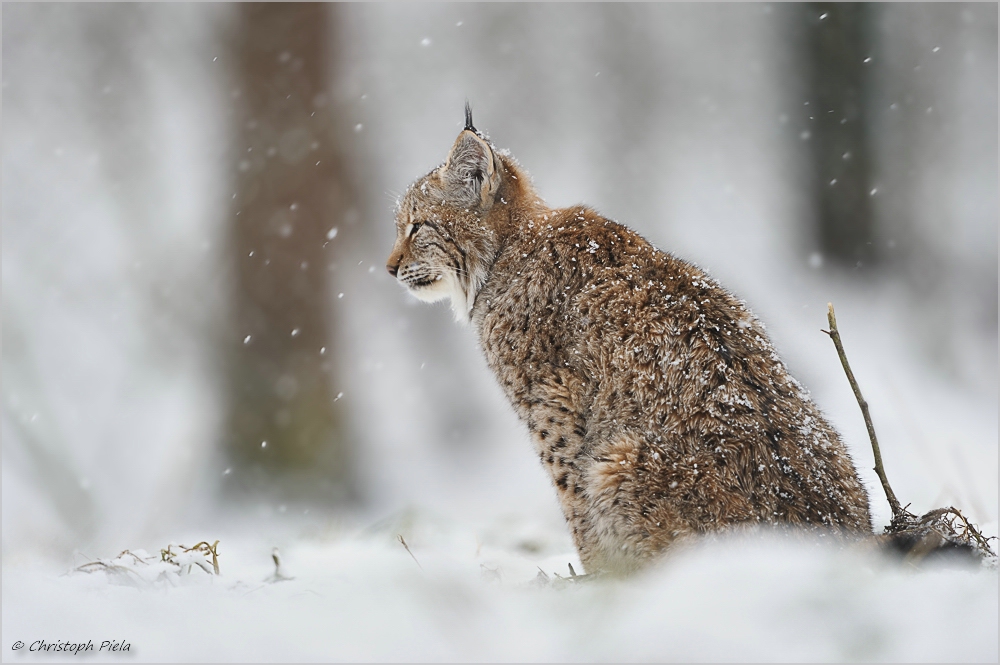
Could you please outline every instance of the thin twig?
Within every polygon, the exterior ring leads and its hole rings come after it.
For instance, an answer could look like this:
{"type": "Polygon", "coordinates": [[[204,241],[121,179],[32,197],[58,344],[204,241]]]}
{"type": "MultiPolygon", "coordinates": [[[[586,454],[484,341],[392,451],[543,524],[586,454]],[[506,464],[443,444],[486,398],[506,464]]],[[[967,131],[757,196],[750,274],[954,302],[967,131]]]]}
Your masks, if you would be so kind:
{"type": "Polygon", "coordinates": [[[404,538],[401,534],[397,534],[397,538],[398,540],[410,555],[421,570],[423,570],[421,565],[415,556],[410,549],[406,542],[404,538]]]}
{"type": "MultiPolygon", "coordinates": [[[[995,555],[989,544],[989,540],[997,540],[996,536],[987,537],[956,508],[952,507],[944,509],[945,513],[949,513],[961,520],[960,531],[955,529],[956,532],[970,542],[974,541],[982,551],[991,556],[995,555]]],[[[954,516],[950,522],[954,529],[954,516]]]]}
{"type": "Polygon", "coordinates": [[[880,480],[893,514],[894,519],[901,515],[903,510],[890,485],[886,476],[874,427],[869,412],[868,404],[863,396],[851,369],[837,327],[834,310],[832,303],[828,303],[828,319],[830,330],[824,332],[830,336],[833,341],[846,374],[862,412],[874,453],[875,465],[874,469],[880,480]]]}

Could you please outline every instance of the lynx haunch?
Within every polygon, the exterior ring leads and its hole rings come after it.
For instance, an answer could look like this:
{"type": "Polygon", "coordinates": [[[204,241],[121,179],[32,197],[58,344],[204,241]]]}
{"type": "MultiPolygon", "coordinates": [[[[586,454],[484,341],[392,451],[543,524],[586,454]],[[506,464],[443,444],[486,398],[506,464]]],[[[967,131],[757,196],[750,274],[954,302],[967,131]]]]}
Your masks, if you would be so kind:
{"type": "Polygon", "coordinates": [[[868,497],[842,441],[775,353],[763,327],[744,304],[696,266],[656,249],[637,233],[583,206],[552,210],[542,202],[522,167],[474,128],[468,107],[465,124],[444,164],[416,181],[401,198],[396,213],[397,236],[387,270],[415,296],[429,302],[449,297],[457,319],[472,323],[486,358],[514,409],[531,433],[539,459],[549,473],[586,572],[626,573],[638,569],[683,537],[754,525],[794,525],[842,535],[871,534],[868,497]]]}

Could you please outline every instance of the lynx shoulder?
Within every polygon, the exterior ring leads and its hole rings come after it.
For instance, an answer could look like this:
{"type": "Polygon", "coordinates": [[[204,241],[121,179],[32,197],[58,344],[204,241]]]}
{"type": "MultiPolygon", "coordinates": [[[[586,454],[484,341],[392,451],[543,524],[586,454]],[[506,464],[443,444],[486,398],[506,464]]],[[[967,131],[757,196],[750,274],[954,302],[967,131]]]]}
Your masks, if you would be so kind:
{"type": "Polygon", "coordinates": [[[550,475],[586,571],[627,572],[636,569],[686,536],[762,524],[800,526],[843,535],[871,534],[868,497],[842,441],[779,359],[763,328],[744,303],[694,265],[656,249],[635,232],[583,206],[552,210],[540,199],[522,168],[475,129],[467,110],[467,123],[443,164],[415,182],[400,200],[396,214],[397,237],[386,268],[416,297],[428,301],[450,298],[457,319],[471,323],[487,360],[514,409],[530,431],[538,457],[550,475]]]}

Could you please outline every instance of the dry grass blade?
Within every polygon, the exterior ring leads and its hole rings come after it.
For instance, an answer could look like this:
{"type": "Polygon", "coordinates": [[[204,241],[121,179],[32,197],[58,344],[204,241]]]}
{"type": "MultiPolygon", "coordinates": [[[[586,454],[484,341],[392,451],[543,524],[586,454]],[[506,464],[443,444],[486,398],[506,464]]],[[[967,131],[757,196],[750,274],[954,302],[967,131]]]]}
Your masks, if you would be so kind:
{"type": "Polygon", "coordinates": [[[277,547],[272,547],[271,557],[274,564],[274,573],[264,580],[266,583],[271,584],[296,579],[283,573],[280,551],[277,547]]]}
{"type": "Polygon", "coordinates": [[[410,549],[404,538],[401,534],[397,534],[397,539],[402,545],[410,555],[421,570],[423,570],[421,565],[415,556],[410,549]]]}
{"type": "Polygon", "coordinates": [[[122,574],[130,573],[140,579],[139,573],[125,566],[116,565],[112,563],[111,564],[99,560],[85,563],[73,570],[80,572],[91,573],[100,570],[111,573],[122,574]]]}
{"type": "Polygon", "coordinates": [[[196,566],[210,576],[220,575],[218,548],[219,540],[212,543],[203,540],[192,547],[181,545],[171,544],[160,550],[159,557],[140,549],[135,551],[125,549],[112,559],[98,559],[87,562],[69,571],[88,573],[102,571],[117,583],[123,583],[143,587],[153,586],[161,583],[174,584],[180,576],[189,575],[196,566]]]}
{"type": "Polygon", "coordinates": [[[207,541],[203,541],[190,548],[184,548],[184,546],[179,546],[186,551],[199,551],[207,554],[211,554],[212,558],[212,563],[215,575],[219,575],[220,571],[218,563],[218,558],[217,547],[220,541],[218,539],[210,545],[207,541]]]}
{"type": "MultiPolygon", "coordinates": [[[[179,554],[184,553],[197,552],[206,555],[211,555],[212,568],[215,575],[220,575],[220,570],[218,560],[218,553],[217,548],[220,541],[216,540],[214,543],[210,544],[206,541],[202,541],[191,547],[180,545],[176,546],[182,551],[178,552],[173,551],[173,545],[169,545],[160,551],[162,561],[177,565],[177,558],[179,554]]],[[[198,567],[203,567],[200,563],[198,567]]]]}

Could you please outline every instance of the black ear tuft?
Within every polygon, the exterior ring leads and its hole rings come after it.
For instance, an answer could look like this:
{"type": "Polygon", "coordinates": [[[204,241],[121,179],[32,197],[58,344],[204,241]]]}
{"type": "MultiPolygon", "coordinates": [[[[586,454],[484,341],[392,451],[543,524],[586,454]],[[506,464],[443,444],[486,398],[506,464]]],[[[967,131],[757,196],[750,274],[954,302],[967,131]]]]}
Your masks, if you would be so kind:
{"type": "Polygon", "coordinates": [[[465,107],[465,130],[476,131],[473,125],[472,112],[471,106],[468,100],[466,100],[465,107]]]}
{"type": "Polygon", "coordinates": [[[459,134],[445,163],[439,171],[443,181],[445,193],[452,203],[468,208],[474,206],[488,209],[499,188],[500,178],[497,160],[489,143],[474,128],[464,130],[459,134]]]}

